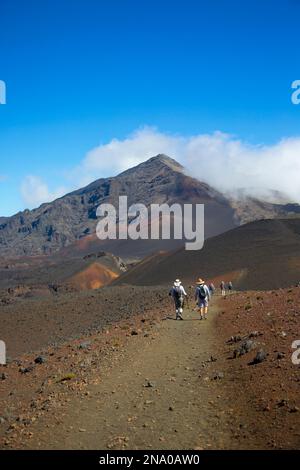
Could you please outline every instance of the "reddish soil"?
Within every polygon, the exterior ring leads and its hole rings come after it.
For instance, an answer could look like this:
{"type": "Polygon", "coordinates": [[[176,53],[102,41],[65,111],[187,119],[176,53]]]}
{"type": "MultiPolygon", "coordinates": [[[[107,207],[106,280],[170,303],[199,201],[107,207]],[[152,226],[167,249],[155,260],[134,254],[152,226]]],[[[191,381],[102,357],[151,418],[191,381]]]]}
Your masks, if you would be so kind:
{"type": "Polygon", "coordinates": [[[81,272],[76,274],[69,280],[70,284],[75,286],[78,290],[82,290],[97,289],[106,285],[110,284],[114,279],[118,278],[119,274],[100,264],[101,263],[93,263],[87,268],[81,272]]]}
{"type": "Polygon", "coordinates": [[[7,346],[7,355],[13,359],[26,352],[39,351],[49,346],[56,346],[63,343],[69,339],[76,338],[95,332],[100,332],[109,325],[131,317],[138,313],[145,314],[158,308],[165,308],[170,302],[167,294],[168,290],[160,288],[128,287],[106,287],[96,290],[90,291],[63,293],[55,293],[50,296],[28,298],[13,296],[7,298],[7,303],[0,305],[0,313],[2,322],[1,333],[1,339],[5,341],[7,346]]]}
{"type": "MultiPolygon", "coordinates": [[[[249,292],[230,295],[220,300],[219,304],[221,311],[217,319],[216,327],[220,334],[223,341],[228,341],[232,336],[243,337],[252,332],[258,332],[259,336],[252,338],[256,345],[254,350],[236,359],[232,359],[234,350],[242,343],[240,342],[225,345],[225,354],[227,358],[229,379],[226,385],[227,393],[235,397],[235,412],[242,415],[244,406],[248,411],[253,435],[260,435],[265,441],[265,447],[299,449],[300,445],[300,398],[299,394],[300,376],[300,365],[293,364],[292,355],[296,356],[296,350],[292,348],[292,343],[300,338],[300,288],[292,288],[266,292],[249,292]],[[250,365],[252,360],[261,348],[267,355],[266,360],[260,364],[250,365]]],[[[300,360],[300,349],[298,356],[300,360]]]]}
{"type": "MultiPolygon", "coordinates": [[[[300,289],[296,288],[264,293],[256,292],[232,294],[224,299],[216,296],[213,301],[208,320],[200,322],[191,304],[185,311],[183,322],[167,319],[173,309],[163,290],[147,288],[143,297],[148,305],[144,310],[134,302],[131,313],[119,317],[114,313],[114,320],[96,331],[79,335],[77,339],[62,341],[61,346],[42,348],[46,363],[34,364],[37,353],[20,354],[16,361],[1,367],[0,373],[5,374],[0,382],[1,389],[0,430],[1,448],[48,448],[149,449],[153,448],[204,449],[294,449],[300,447],[300,403],[299,398],[300,366],[292,363],[292,342],[300,337],[300,289]],[[234,352],[248,336],[254,342],[252,350],[234,359],[234,352]],[[261,348],[267,355],[263,362],[250,365],[261,348]]],[[[77,303],[84,297],[62,296],[60,306],[77,303]]],[[[110,314],[121,307],[122,291],[117,290],[119,298],[110,304],[110,314]]],[[[50,320],[41,316],[40,327],[46,328],[50,320]]],[[[107,288],[84,295],[99,295],[98,302],[107,288]]],[[[131,298],[136,291],[132,287],[131,298]]]]}

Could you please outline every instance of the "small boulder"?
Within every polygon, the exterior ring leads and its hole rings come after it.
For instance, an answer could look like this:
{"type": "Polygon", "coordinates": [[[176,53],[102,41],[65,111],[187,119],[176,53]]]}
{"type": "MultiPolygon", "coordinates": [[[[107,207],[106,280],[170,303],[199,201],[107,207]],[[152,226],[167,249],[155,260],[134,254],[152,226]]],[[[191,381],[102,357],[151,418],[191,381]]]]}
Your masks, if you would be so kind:
{"type": "Polygon", "coordinates": [[[231,336],[230,339],[226,342],[229,343],[237,343],[241,341],[242,339],[243,338],[239,335],[233,335],[235,336],[231,336]]]}
{"type": "Polygon", "coordinates": [[[283,408],[282,407],[288,406],[289,402],[288,404],[288,400],[284,399],[282,399],[278,402],[277,403],[277,407],[283,408]]]}
{"type": "Polygon", "coordinates": [[[242,356],[246,354],[252,350],[255,346],[255,342],[249,339],[248,340],[244,340],[237,349],[235,349],[233,354],[235,359],[236,358],[242,356]]]}
{"type": "Polygon", "coordinates": [[[155,383],[151,381],[147,381],[145,385],[146,388],[153,388],[155,387],[155,383]]]}
{"type": "Polygon", "coordinates": [[[35,358],[34,362],[37,364],[44,364],[46,362],[46,358],[43,356],[39,356],[35,358]]]}
{"type": "Polygon", "coordinates": [[[23,373],[21,374],[26,374],[32,372],[34,368],[33,366],[27,366],[29,367],[24,368],[26,367],[20,367],[19,372],[23,373]]]}
{"type": "Polygon", "coordinates": [[[132,336],[138,335],[138,332],[136,330],[132,330],[131,333],[132,336]]]}
{"type": "Polygon", "coordinates": [[[254,338],[259,336],[263,334],[258,331],[253,331],[249,334],[249,338],[254,338]]]}
{"type": "Polygon", "coordinates": [[[216,372],[216,373],[213,377],[214,380],[220,380],[224,378],[224,373],[222,372],[216,372]]]}
{"type": "Polygon", "coordinates": [[[91,341],[85,341],[81,343],[80,344],[78,348],[83,350],[88,349],[91,345],[91,341]]]}
{"type": "Polygon", "coordinates": [[[267,357],[267,353],[263,350],[259,350],[256,355],[254,359],[253,360],[253,364],[257,364],[261,363],[265,361],[267,357]]]}

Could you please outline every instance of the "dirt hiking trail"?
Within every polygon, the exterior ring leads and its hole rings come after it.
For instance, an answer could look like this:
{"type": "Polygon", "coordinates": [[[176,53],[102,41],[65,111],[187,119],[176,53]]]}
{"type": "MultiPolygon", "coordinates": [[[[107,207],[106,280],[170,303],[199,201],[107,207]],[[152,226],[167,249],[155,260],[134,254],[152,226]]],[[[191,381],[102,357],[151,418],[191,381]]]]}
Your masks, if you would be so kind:
{"type": "MultiPolygon", "coordinates": [[[[299,330],[299,288],[286,291],[286,303],[282,303],[282,294],[275,291],[234,293],[225,297],[214,295],[207,319],[200,321],[198,312],[193,309],[193,302],[184,310],[184,321],[176,321],[173,302],[162,293],[155,291],[154,302],[147,301],[147,309],[140,308],[134,316],[128,313],[124,319],[112,322],[100,330],[67,342],[56,348],[50,348],[43,352],[45,360],[36,364],[32,353],[27,354],[5,367],[1,385],[3,389],[1,446],[7,449],[95,449],[103,450],[166,449],[294,449],[299,447],[300,438],[299,427],[299,366],[293,364],[291,357],[291,342],[299,330]],[[262,361],[254,362],[259,350],[265,352],[262,361]],[[245,344],[249,345],[249,350],[244,351],[245,344]]],[[[98,312],[92,304],[94,315],[98,312]]]]}
{"type": "Polygon", "coordinates": [[[89,386],[85,399],[72,399],[62,413],[58,415],[56,422],[47,422],[47,415],[33,427],[33,438],[25,444],[25,448],[71,449],[178,449],[227,448],[232,447],[231,434],[228,429],[232,420],[231,410],[226,414],[218,373],[213,381],[210,376],[202,376],[206,365],[215,365],[216,346],[213,324],[217,306],[213,305],[210,309],[208,319],[199,321],[199,313],[187,308],[184,313],[184,321],[176,321],[171,316],[156,325],[154,333],[135,336],[124,350],[115,355],[113,362],[103,370],[98,384],[89,386]]]}

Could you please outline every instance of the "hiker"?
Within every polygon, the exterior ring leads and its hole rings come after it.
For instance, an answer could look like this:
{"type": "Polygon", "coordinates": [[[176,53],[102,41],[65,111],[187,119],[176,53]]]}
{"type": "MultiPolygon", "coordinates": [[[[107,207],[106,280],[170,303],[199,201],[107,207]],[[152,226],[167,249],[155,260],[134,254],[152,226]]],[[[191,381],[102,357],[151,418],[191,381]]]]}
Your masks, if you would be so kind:
{"type": "Polygon", "coordinates": [[[228,285],[228,289],[230,293],[231,292],[233,288],[233,285],[231,281],[229,281],[228,285]]]}
{"type": "Polygon", "coordinates": [[[209,290],[209,289],[205,283],[205,281],[199,278],[197,282],[196,281],[197,286],[195,292],[195,299],[199,308],[200,312],[200,320],[208,318],[207,317],[208,309],[208,305],[211,298],[211,294],[209,290]]]}
{"type": "Polygon", "coordinates": [[[210,283],[208,287],[209,287],[209,290],[212,296],[215,292],[215,287],[213,283],[210,283]]]}
{"type": "Polygon", "coordinates": [[[179,279],[176,279],[173,286],[170,291],[169,294],[173,298],[175,306],[176,314],[176,320],[183,320],[182,315],[183,313],[184,301],[187,296],[187,294],[179,279]]]}
{"type": "Polygon", "coordinates": [[[221,295],[224,296],[226,295],[225,288],[225,283],[223,280],[220,285],[221,295]]]}

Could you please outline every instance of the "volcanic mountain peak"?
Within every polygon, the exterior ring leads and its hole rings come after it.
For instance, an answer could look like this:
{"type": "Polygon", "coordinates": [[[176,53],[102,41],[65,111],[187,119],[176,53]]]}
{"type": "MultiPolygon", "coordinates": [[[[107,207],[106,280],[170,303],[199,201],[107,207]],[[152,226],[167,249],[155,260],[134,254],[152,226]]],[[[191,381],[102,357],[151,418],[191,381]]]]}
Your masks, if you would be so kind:
{"type": "Polygon", "coordinates": [[[168,156],[164,154],[159,154],[143,162],[121,173],[116,177],[121,177],[125,175],[144,173],[155,173],[160,171],[164,169],[182,173],[184,172],[184,167],[179,163],[175,160],[168,156]]]}
{"type": "Polygon", "coordinates": [[[164,154],[159,154],[139,164],[124,171],[113,177],[101,178],[96,180],[84,187],[70,193],[66,196],[80,195],[96,190],[104,184],[109,185],[116,180],[123,180],[129,178],[139,178],[143,179],[150,178],[154,179],[159,174],[162,172],[175,173],[184,173],[184,167],[175,160],[164,154]]]}
{"type": "MultiPolygon", "coordinates": [[[[148,207],[152,204],[195,203],[205,203],[207,208],[206,215],[206,232],[207,236],[215,235],[234,226],[234,212],[227,200],[222,195],[205,184],[186,175],[182,166],[168,156],[160,154],[114,177],[99,179],[83,188],[68,194],[50,203],[43,204],[38,208],[31,211],[26,210],[6,219],[2,219],[0,225],[0,254],[7,257],[29,255],[51,254],[80,241],[86,240],[89,242],[95,239],[97,219],[96,213],[99,205],[105,202],[118,207],[119,195],[127,195],[129,204],[142,203],[148,207]]],[[[114,251],[114,253],[127,258],[128,250],[132,252],[137,256],[137,242],[132,246],[127,243],[123,251],[114,251]]],[[[150,240],[146,247],[140,248],[139,253],[148,254],[155,251],[150,240]]],[[[112,240],[108,240],[106,245],[100,247],[98,238],[96,250],[111,251],[112,240]]]]}
{"type": "MultiPolygon", "coordinates": [[[[50,254],[79,243],[86,246],[86,254],[94,242],[93,249],[112,252],[126,259],[138,258],[162,249],[168,251],[175,247],[169,239],[163,245],[161,240],[154,246],[151,240],[139,240],[132,243],[127,239],[125,244],[118,240],[113,245],[112,240],[106,240],[101,245],[96,237],[97,209],[101,203],[109,203],[118,208],[120,195],[127,195],[129,204],[142,203],[148,207],[152,204],[194,203],[205,204],[205,237],[209,238],[250,220],[291,216],[299,216],[299,207],[294,205],[277,205],[249,199],[241,201],[234,201],[210,186],[186,174],[182,165],[164,154],[159,154],[138,165],[123,172],[116,177],[100,178],[87,186],[64,196],[50,203],[43,204],[38,208],[31,211],[27,210],[10,217],[0,219],[0,255],[8,257],[16,256],[50,254]]],[[[183,241],[177,241],[177,245],[183,241]]]]}

